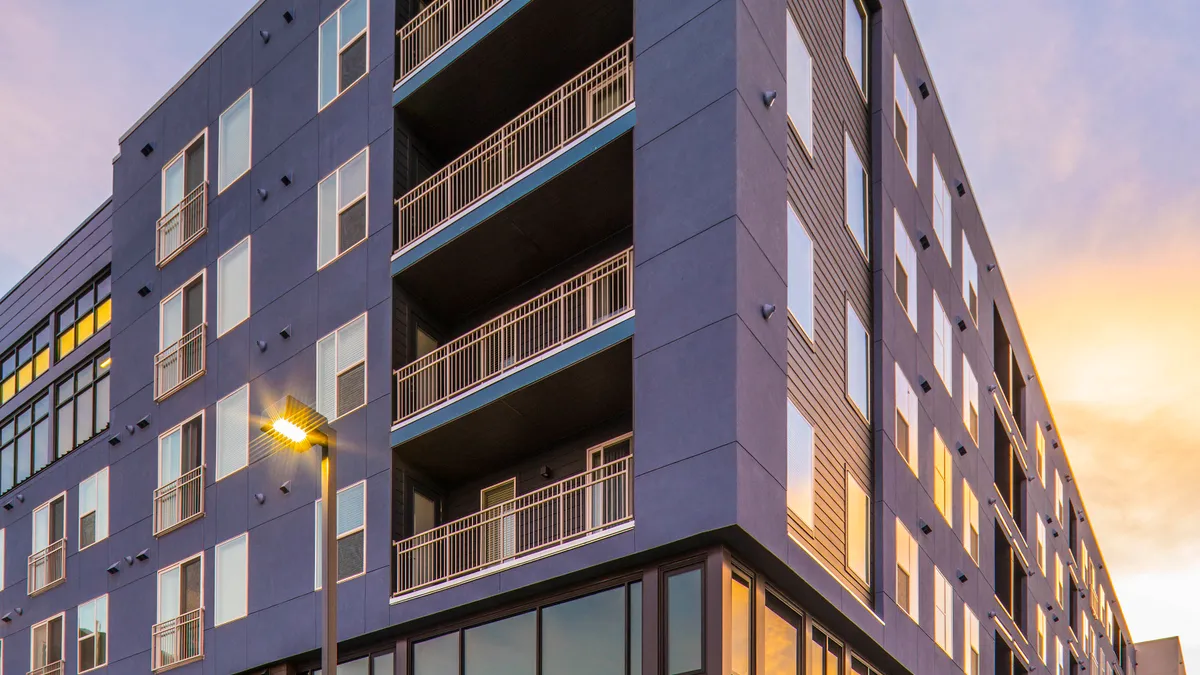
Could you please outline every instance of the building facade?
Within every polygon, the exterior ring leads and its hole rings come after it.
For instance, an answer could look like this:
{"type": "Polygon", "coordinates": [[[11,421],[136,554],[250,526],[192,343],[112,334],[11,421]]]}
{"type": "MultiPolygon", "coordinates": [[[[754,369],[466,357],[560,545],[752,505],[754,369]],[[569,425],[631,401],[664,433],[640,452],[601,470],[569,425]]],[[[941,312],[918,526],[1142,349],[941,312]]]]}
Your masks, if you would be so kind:
{"type": "Polygon", "coordinates": [[[0,302],[0,648],[7,673],[311,673],[320,666],[319,453],[267,452],[260,430],[265,408],[287,394],[312,404],[336,428],[339,671],[365,675],[807,673],[1132,674],[1130,635],[906,8],[901,0],[263,0],[119,140],[111,198],[0,302]]]}

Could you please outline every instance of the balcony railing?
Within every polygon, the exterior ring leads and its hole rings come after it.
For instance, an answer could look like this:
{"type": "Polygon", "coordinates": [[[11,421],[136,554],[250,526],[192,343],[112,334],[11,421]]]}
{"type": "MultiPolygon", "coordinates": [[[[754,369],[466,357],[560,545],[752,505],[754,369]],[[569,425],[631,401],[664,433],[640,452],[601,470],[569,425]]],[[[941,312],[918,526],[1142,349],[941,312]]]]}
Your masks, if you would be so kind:
{"type": "Polygon", "coordinates": [[[155,400],[159,402],[205,373],[205,346],[206,324],[201,324],[190,331],[177,341],[159,353],[155,360],[155,400]]]}
{"type": "Polygon", "coordinates": [[[66,539],[62,538],[28,557],[27,596],[33,596],[65,581],[65,561],[66,539]]]}
{"type": "Polygon", "coordinates": [[[434,0],[397,31],[397,53],[398,65],[397,80],[402,80],[417,69],[457,37],[465,32],[494,7],[504,0],[434,0]]]}
{"type": "Polygon", "coordinates": [[[448,220],[472,206],[520,174],[597,126],[633,100],[633,75],[630,43],[625,43],[464,154],[397,200],[398,217],[397,222],[399,248],[407,246],[448,220]]]}
{"type": "Polygon", "coordinates": [[[627,250],[541,294],[396,371],[397,423],[445,401],[456,395],[515,368],[632,309],[632,250],[627,250]]]}
{"type": "Polygon", "coordinates": [[[160,536],[201,516],[204,512],[204,466],[199,466],[156,490],[154,496],[154,536],[160,536]]]}
{"type": "Polygon", "coordinates": [[[616,526],[633,519],[632,484],[632,456],[626,456],[591,470],[395,543],[396,561],[396,595],[401,595],[542,551],[616,526]]]}
{"type": "Polygon", "coordinates": [[[60,660],[43,666],[37,667],[30,671],[28,671],[28,675],[61,675],[64,671],[64,661],[60,660]]]}
{"type": "Polygon", "coordinates": [[[195,188],[174,207],[159,219],[157,226],[156,266],[161,267],[205,233],[207,228],[207,185],[205,181],[195,188]]]}
{"type": "Polygon", "coordinates": [[[203,658],[204,654],[203,608],[184,613],[177,617],[155,625],[152,631],[152,671],[158,672],[203,658]]]}

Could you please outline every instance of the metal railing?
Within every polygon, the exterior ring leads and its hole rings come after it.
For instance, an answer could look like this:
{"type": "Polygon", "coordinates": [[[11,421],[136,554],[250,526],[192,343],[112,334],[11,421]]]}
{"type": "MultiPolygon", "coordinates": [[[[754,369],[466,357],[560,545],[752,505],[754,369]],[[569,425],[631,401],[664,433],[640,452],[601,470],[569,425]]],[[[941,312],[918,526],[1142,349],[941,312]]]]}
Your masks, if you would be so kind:
{"type": "Polygon", "coordinates": [[[397,40],[396,57],[398,61],[397,81],[402,80],[421,66],[440,50],[469,29],[492,8],[500,4],[504,0],[434,0],[396,32],[397,40]]]}
{"type": "Polygon", "coordinates": [[[401,595],[546,549],[616,526],[633,518],[632,485],[632,456],[626,456],[591,470],[395,543],[396,567],[396,595],[401,595]]]}
{"type": "Polygon", "coordinates": [[[396,371],[396,423],[400,422],[475,386],[500,375],[632,309],[632,250],[627,250],[562,283],[431,352],[396,371]]]}
{"type": "Polygon", "coordinates": [[[205,344],[206,324],[201,324],[190,331],[177,341],[160,352],[155,358],[155,400],[160,401],[191,382],[205,372],[205,344]]]}
{"type": "Polygon", "coordinates": [[[65,580],[65,561],[66,539],[62,538],[28,557],[27,596],[33,596],[50,588],[65,580]]]}
{"type": "Polygon", "coordinates": [[[204,652],[203,607],[201,607],[155,625],[152,630],[152,670],[157,672],[203,658],[204,652]]]}
{"type": "Polygon", "coordinates": [[[160,536],[191,521],[204,513],[204,467],[201,466],[191,470],[167,484],[157,489],[154,494],[154,536],[160,536]]]}
{"type": "Polygon", "coordinates": [[[64,671],[64,661],[60,660],[55,662],[47,664],[43,666],[37,667],[30,671],[28,671],[28,675],[61,675],[64,671]]]}
{"type": "Polygon", "coordinates": [[[207,182],[202,182],[158,220],[157,226],[156,265],[160,268],[207,231],[207,182]]]}
{"type": "Polygon", "coordinates": [[[633,100],[631,43],[627,42],[612,52],[397,200],[398,247],[403,248],[476,203],[515,177],[592,129],[633,100]]]}

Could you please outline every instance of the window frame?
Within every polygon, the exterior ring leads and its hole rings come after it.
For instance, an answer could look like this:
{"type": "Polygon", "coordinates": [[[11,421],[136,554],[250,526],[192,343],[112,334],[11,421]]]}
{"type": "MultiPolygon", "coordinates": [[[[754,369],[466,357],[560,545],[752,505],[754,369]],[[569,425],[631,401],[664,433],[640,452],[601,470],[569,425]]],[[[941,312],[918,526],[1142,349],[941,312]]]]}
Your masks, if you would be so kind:
{"type": "Polygon", "coordinates": [[[873,554],[872,537],[872,530],[871,493],[867,492],[858,482],[847,466],[844,481],[846,498],[845,511],[846,542],[845,549],[845,565],[853,576],[869,586],[872,582],[872,573],[871,567],[873,554]],[[863,574],[859,574],[855,567],[851,549],[854,545],[849,534],[851,530],[850,514],[851,485],[861,494],[865,502],[864,511],[866,522],[862,524],[863,528],[863,546],[864,564],[863,574]]]}
{"type": "MultiPolygon", "coordinates": [[[[871,371],[872,355],[871,333],[856,312],[847,297],[845,304],[846,310],[844,336],[845,357],[844,372],[845,383],[844,392],[847,400],[865,423],[871,424],[870,410],[873,400],[871,389],[872,385],[871,371]],[[865,399],[861,408],[855,399],[851,389],[851,324],[851,317],[862,331],[862,335],[865,339],[865,361],[864,366],[865,380],[865,399]]],[[[861,336],[853,335],[856,339],[861,336]]]]}
{"type": "MultiPolygon", "coordinates": [[[[169,294],[163,297],[158,304],[158,355],[177,343],[179,340],[168,345],[163,343],[165,335],[165,324],[163,311],[167,303],[177,296],[181,296],[181,304],[183,292],[199,278],[201,289],[201,326],[205,326],[207,322],[207,268],[204,268],[189,278],[169,294]]],[[[183,330],[184,314],[181,310],[180,341],[186,334],[183,330]]]]}
{"type": "MultiPolygon", "coordinates": [[[[369,400],[369,384],[367,363],[369,359],[369,312],[363,312],[330,332],[317,341],[319,358],[319,346],[321,342],[332,337],[334,341],[334,387],[333,416],[327,416],[327,422],[333,422],[366,407],[369,400]],[[345,328],[358,321],[363,319],[363,357],[361,361],[356,361],[343,369],[337,369],[338,355],[341,349],[340,333],[345,328]],[[363,403],[341,414],[337,413],[340,394],[340,377],[361,364],[363,367],[363,403]]],[[[318,388],[320,372],[318,360],[318,388]]]]}
{"type": "MultiPolygon", "coordinates": [[[[0,477],[0,494],[6,494],[31,479],[59,459],[55,434],[56,422],[54,394],[57,390],[57,383],[50,385],[43,391],[30,397],[28,401],[9,414],[0,424],[0,474],[7,470],[4,452],[12,452],[12,485],[3,489],[3,479],[0,477]],[[38,426],[45,422],[48,463],[37,467],[35,439],[38,426]],[[28,438],[28,475],[18,480],[21,472],[19,450],[22,440],[28,438]],[[44,403],[45,411],[44,415],[39,417],[38,409],[44,403]],[[6,434],[12,436],[7,440],[2,440],[6,434]]],[[[72,443],[77,422],[72,417],[72,443]]],[[[75,370],[69,375],[74,385],[75,370]]],[[[95,424],[94,415],[95,411],[93,400],[93,431],[95,424]]]]}
{"type": "Polygon", "coordinates": [[[919,624],[919,609],[920,583],[919,578],[920,560],[919,547],[915,539],[899,517],[895,517],[896,550],[895,555],[897,574],[895,590],[897,606],[914,622],[919,624]],[[905,607],[899,604],[900,580],[898,573],[902,569],[908,578],[907,594],[909,607],[905,607]]]}
{"type": "Polygon", "coordinates": [[[790,83],[787,89],[788,93],[785,102],[788,125],[798,141],[800,146],[812,159],[815,155],[815,132],[814,115],[815,63],[800,30],[800,23],[790,10],[785,7],[788,23],[786,27],[785,82],[788,82],[792,75],[788,66],[791,60],[793,31],[801,52],[797,55],[806,59],[808,65],[807,76],[802,78],[806,87],[808,104],[806,117],[807,137],[797,124],[793,116],[791,95],[794,90],[790,83]]]}
{"type": "Polygon", "coordinates": [[[964,229],[961,236],[963,261],[962,293],[968,316],[971,316],[973,323],[978,327],[979,319],[979,306],[982,301],[980,289],[978,261],[969,243],[966,230],[964,229]],[[975,311],[972,313],[970,295],[973,289],[975,293],[975,311]]]}
{"type": "MultiPolygon", "coordinates": [[[[199,559],[200,571],[200,585],[201,591],[199,608],[203,614],[206,607],[205,601],[206,575],[204,550],[190,555],[166,567],[157,570],[156,577],[156,585],[155,626],[178,618],[184,614],[182,610],[173,617],[161,618],[162,606],[161,602],[162,596],[162,577],[173,570],[180,569],[186,564],[199,559]]],[[[182,575],[180,587],[182,592],[182,575]]]]}
{"type": "MultiPolygon", "coordinates": [[[[95,643],[99,642],[99,632],[94,624],[92,634],[85,637],[80,635],[79,609],[86,605],[93,605],[100,600],[104,600],[104,617],[103,624],[105,629],[104,634],[105,638],[104,659],[87,669],[79,668],[78,675],[108,666],[108,593],[106,593],[76,605],[77,620],[76,625],[77,648],[76,661],[77,666],[82,666],[82,645],[84,641],[90,639],[95,643]]],[[[99,652],[93,647],[93,655],[99,652]]],[[[93,616],[97,615],[93,607],[93,616]]]]}
{"type": "Polygon", "coordinates": [[[183,158],[188,150],[200,139],[204,138],[204,157],[203,168],[204,174],[203,183],[209,183],[209,169],[208,165],[209,149],[208,127],[207,126],[185,144],[180,151],[163,164],[160,170],[160,218],[164,216],[171,210],[177,207],[187,196],[186,191],[180,202],[170,207],[166,207],[166,170],[177,161],[183,158]]]}
{"type": "Polygon", "coordinates": [[[845,0],[842,16],[843,21],[842,42],[842,56],[854,82],[856,90],[862,98],[864,105],[868,103],[868,97],[870,82],[869,72],[870,64],[870,26],[869,21],[870,15],[864,3],[860,0],[845,0]],[[848,20],[852,3],[861,20],[862,63],[861,76],[855,73],[854,68],[848,53],[849,45],[847,38],[851,27],[848,20]]]}
{"type": "MultiPolygon", "coordinates": [[[[180,450],[182,454],[182,428],[194,420],[199,419],[200,438],[199,443],[200,457],[199,457],[198,467],[206,467],[206,408],[202,409],[188,416],[167,430],[158,435],[156,447],[156,490],[166,486],[162,482],[162,440],[178,431],[181,435],[180,444],[180,450]]],[[[180,476],[184,473],[181,465],[180,476]]]]}
{"type": "Polygon", "coordinates": [[[963,665],[964,675],[981,675],[982,660],[980,646],[980,627],[978,617],[964,600],[963,608],[964,624],[963,628],[964,646],[964,660],[963,665]],[[979,661],[977,662],[972,659],[972,650],[979,661]]]}
{"type": "Polygon", "coordinates": [[[935,506],[952,529],[953,526],[953,508],[954,504],[953,493],[954,475],[952,455],[936,426],[933,430],[934,440],[933,444],[934,456],[934,498],[935,506]],[[941,499],[938,498],[939,489],[941,493],[941,499]]]}
{"type": "Polygon", "coordinates": [[[900,365],[897,361],[895,367],[895,427],[893,433],[894,445],[915,477],[919,478],[919,428],[920,406],[916,393],[900,365]],[[905,439],[907,446],[907,457],[900,447],[900,434],[899,421],[902,417],[908,430],[905,439]]]}
{"type": "Polygon", "coordinates": [[[67,374],[60,377],[51,385],[52,389],[46,393],[50,397],[53,456],[52,463],[61,459],[94,439],[111,427],[112,419],[111,383],[107,410],[108,424],[97,432],[96,427],[97,414],[99,410],[95,393],[100,382],[111,376],[112,353],[107,344],[84,359],[67,374]],[[79,409],[79,398],[86,391],[91,391],[92,434],[86,438],[78,439],[79,409]],[[71,409],[71,449],[59,454],[60,435],[59,430],[60,411],[68,405],[71,409]],[[78,383],[78,375],[87,368],[93,369],[90,383],[86,384],[81,388],[78,383]],[[69,380],[72,385],[68,404],[59,398],[61,387],[66,385],[69,380]]]}
{"type": "Polygon", "coordinates": [[[954,610],[956,595],[953,585],[935,564],[934,568],[934,643],[939,647],[954,661],[954,610]],[[939,617],[943,628],[939,632],[938,625],[939,617]]]}
{"type": "Polygon", "coordinates": [[[965,352],[962,357],[963,371],[962,385],[963,383],[962,413],[963,421],[969,437],[978,445],[980,436],[981,416],[979,384],[965,352]],[[973,408],[975,415],[975,424],[973,429],[970,414],[973,408]]]}
{"type": "Polygon", "coordinates": [[[214,441],[214,482],[218,482],[248,467],[249,463],[250,429],[249,424],[246,425],[245,457],[243,462],[236,468],[222,473],[221,458],[221,448],[218,444],[222,441],[219,427],[221,423],[220,413],[222,404],[245,390],[245,419],[250,420],[250,383],[247,382],[219,399],[214,406],[215,421],[218,426],[216,430],[214,441]]]}
{"type": "Polygon", "coordinates": [[[317,183],[317,232],[318,236],[317,253],[317,271],[321,270],[331,265],[339,259],[368,240],[371,232],[370,221],[370,146],[367,145],[330,172],[317,183]],[[333,229],[335,255],[323,263],[320,258],[322,234],[320,224],[321,210],[321,185],[330,180],[335,181],[335,211],[333,229]],[[336,206],[341,200],[342,181],[340,174],[344,168],[360,156],[364,157],[364,189],[362,193],[343,208],[336,206]],[[339,251],[341,235],[340,220],[341,215],[357,205],[360,201],[364,202],[364,237],[343,250],[339,251]]]}
{"type": "Polygon", "coordinates": [[[248,235],[236,243],[219,256],[216,265],[217,289],[217,338],[221,337],[249,320],[252,310],[252,298],[251,294],[252,280],[252,259],[253,253],[252,248],[251,235],[248,235]],[[229,326],[222,327],[223,306],[222,297],[222,262],[244,243],[246,247],[246,278],[245,291],[246,311],[244,316],[229,326]]]}
{"type": "MultiPolygon", "coordinates": [[[[856,248],[862,256],[865,264],[870,265],[871,229],[870,204],[870,174],[848,131],[844,131],[845,148],[843,165],[844,169],[843,174],[844,209],[843,218],[844,224],[852,237],[856,248]],[[861,240],[855,230],[855,226],[850,223],[850,165],[851,151],[862,173],[863,190],[862,201],[863,216],[861,240]]],[[[856,2],[859,0],[845,0],[849,2],[856,2]]]]}
{"type": "MultiPolygon", "coordinates": [[[[359,532],[363,532],[363,562],[361,571],[355,574],[338,580],[338,584],[366,575],[367,569],[367,542],[366,535],[368,523],[367,500],[367,481],[364,479],[337,490],[338,500],[342,494],[362,484],[363,517],[362,525],[355,527],[343,534],[339,532],[335,539],[335,550],[342,539],[350,536],[359,532]]],[[[324,544],[322,527],[323,525],[322,500],[319,496],[315,501],[314,530],[315,534],[314,549],[314,591],[323,589],[323,570],[321,566],[322,549],[324,544]]],[[[337,512],[341,513],[341,504],[339,503],[337,512]]]]}
{"type": "MultiPolygon", "coordinates": [[[[797,317],[791,302],[787,303],[788,314],[797,325],[800,333],[809,342],[810,346],[815,345],[815,311],[816,251],[815,240],[790,200],[786,200],[788,221],[787,243],[789,250],[789,258],[787,278],[790,299],[793,272],[791,250],[793,240],[791,235],[796,227],[806,239],[809,258],[809,273],[806,282],[805,294],[808,304],[805,318],[797,317]]],[[[801,276],[802,270],[795,270],[797,276],[801,276]]]]}
{"type": "MultiPolygon", "coordinates": [[[[40,321],[31,329],[22,335],[9,349],[5,350],[0,360],[8,369],[7,362],[12,361],[12,372],[7,374],[0,373],[0,404],[6,403],[14,399],[17,394],[27,389],[44,374],[48,372],[53,362],[57,362],[55,356],[57,342],[54,321],[57,317],[57,308],[50,316],[40,321]],[[49,331],[48,343],[39,347],[39,341],[45,331],[49,331]],[[21,353],[28,346],[30,355],[22,361],[21,353]],[[45,353],[45,364],[39,369],[38,363],[42,358],[45,353]],[[24,380],[21,373],[27,369],[28,380],[24,380]],[[7,392],[11,382],[11,393],[7,392]]],[[[90,281],[91,291],[95,293],[95,285],[90,281]]],[[[70,301],[74,305],[76,295],[70,301]]],[[[72,332],[76,324],[72,323],[72,332]]]]}
{"type": "Polygon", "coordinates": [[[109,466],[105,467],[80,481],[77,488],[80,492],[77,496],[77,544],[83,544],[82,529],[83,518],[89,513],[96,513],[96,538],[92,543],[86,546],[79,546],[78,550],[82,551],[103,541],[108,538],[109,512],[109,501],[110,477],[109,466]],[[96,480],[96,485],[93,489],[96,496],[96,507],[90,511],[84,512],[85,506],[82,499],[82,490],[85,482],[96,480]],[[103,476],[105,500],[100,499],[99,481],[102,474],[103,476]],[[101,511],[103,514],[104,527],[102,536],[99,527],[101,511]]]}
{"type": "Polygon", "coordinates": [[[901,297],[901,291],[898,281],[898,275],[894,267],[893,274],[893,284],[896,297],[910,322],[914,332],[919,332],[919,293],[918,268],[916,250],[906,226],[897,209],[893,207],[894,225],[894,252],[893,261],[895,266],[903,269],[905,274],[905,282],[904,297],[901,297]]]}
{"type": "Polygon", "coordinates": [[[214,579],[213,596],[214,600],[213,613],[213,628],[223,625],[248,617],[249,597],[249,561],[250,555],[249,530],[222,541],[214,546],[214,579]],[[222,548],[238,540],[244,540],[244,555],[242,561],[244,571],[242,579],[245,583],[241,586],[241,598],[240,613],[219,621],[217,606],[220,595],[219,590],[221,586],[221,565],[220,555],[222,548]]]}
{"type": "Polygon", "coordinates": [[[932,317],[933,325],[933,359],[935,367],[941,381],[947,392],[952,392],[954,379],[953,338],[952,324],[938,293],[934,288],[932,317]]]}
{"type": "Polygon", "coordinates": [[[809,443],[807,449],[807,463],[809,482],[806,487],[807,509],[805,513],[798,513],[792,509],[792,500],[785,494],[785,499],[788,513],[793,524],[799,524],[811,529],[815,527],[815,513],[816,433],[815,429],[792,399],[788,396],[788,441],[787,445],[788,479],[784,490],[790,495],[791,491],[792,461],[794,447],[792,443],[792,420],[797,419],[807,425],[809,443]]]}
{"type": "Polygon", "coordinates": [[[48,319],[51,329],[51,350],[54,364],[60,362],[70,354],[79,349],[82,344],[111,324],[112,277],[110,267],[106,267],[79,288],[66,300],[58,304],[48,319]],[[93,295],[93,303],[90,313],[93,318],[93,332],[82,340],[79,339],[79,330],[78,301],[89,293],[93,295]],[[95,317],[102,306],[108,305],[109,320],[101,326],[95,317]],[[63,352],[61,340],[70,331],[71,336],[71,347],[63,352]],[[63,326],[62,317],[69,310],[72,317],[68,326],[63,326]],[[108,280],[108,294],[100,296],[100,285],[108,280]]]}
{"type": "Polygon", "coordinates": [[[934,153],[932,157],[932,198],[933,209],[931,227],[939,244],[940,249],[948,262],[952,265],[953,225],[953,204],[945,177],[934,153]],[[942,226],[939,228],[939,220],[942,226]]]}
{"type": "Polygon", "coordinates": [[[352,0],[346,0],[325,19],[317,27],[318,43],[318,114],[369,75],[371,69],[370,46],[370,0],[362,0],[366,10],[364,27],[350,38],[344,46],[338,46],[336,50],[336,62],[337,93],[325,103],[320,102],[322,94],[321,87],[322,59],[324,54],[322,30],[327,22],[333,21],[337,23],[338,38],[340,43],[340,16],[342,11],[352,0]],[[366,60],[363,73],[353,81],[343,87],[341,81],[341,60],[343,53],[349,49],[360,37],[365,37],[366,60]]]}
{"type": "Polygon", "coordinates": [[[225,108],[218,118],[218,165],[217,169],[218,177],[218,196],[250,172],[253,165],[253,123],[254,111],[252,86],[225,108]],[[226,138],[225,127],[225,116],[244,99],[248,99],[248,128],[246,154],[247,158],[245,170],[235,176],[230,177],[227,182],[222,182],[221,168],[224,163],[225,151],[224,139],[226,138]]]}
{"type": "MultiPolygon", "coordinates": [[[[31,556],[51,548],[59,541],[64,541],[68,540],[67,533],[68,509],[69,505],[68,492],[64,490],[48,499],[33,509],[30,516],[31,552],[31,556]],[[49,507],[60,498],[63,500],[63,535],[61,540],[50,540],[50,531],[47,531],[46,537],[48,544],[40,549],[36,548],[37,528],[36,513],[49,507]]],[[[52,528],[52,524],[47,520],[48,526],[52,528]]]]}
{"type": "Polygon", "coordinates": [[[962,479],[963,511],[963,546],[969,557],[978,567],[980,563],[980,557],[982,545],[982,533],[980,529],[979,506],[979,501],[966,477],[962,479]],[[972,530],[974,530],[975,540],[975,551],[972,550],[972,530]]]}
{"type": "MultiPolygon", "coordinates": [[[[898,128],[893,128],[893,139],[900,154],[903,159],[914,186],[919,188],[919,161],[917,144],[919,137],[919,114],[916,107],[916,101],[908,84],[907,78],[903,68],[900,64],[898,54],[893,53],[893,62],[894,102],[893,115],[900,114],[904,120],[906,135],[905,141],[906,148],[899,148],[898,128]],[[900,93],[904,94],[903,100],[900,93]]],[[[896,121],[893,117],[893,127],[896,121]]]]}
{"type": "Polygon", "coordinates": [[[67,627],[65,619],[65,610],[52,615],[41,621],[31,625],[29,629],[30,645],[30,659],[29,663],[32,670],[50,665],[54,663],[63,662],[65,671],[66,651],[65,647],[67,627]],[[60,653],[61,657],[60,661],[48,662],[42,666],[34,667],[36,662],[35,639],[35,634],[38,628],[43,626],[47,626],[56,619],[60,621],[60,653]]]}

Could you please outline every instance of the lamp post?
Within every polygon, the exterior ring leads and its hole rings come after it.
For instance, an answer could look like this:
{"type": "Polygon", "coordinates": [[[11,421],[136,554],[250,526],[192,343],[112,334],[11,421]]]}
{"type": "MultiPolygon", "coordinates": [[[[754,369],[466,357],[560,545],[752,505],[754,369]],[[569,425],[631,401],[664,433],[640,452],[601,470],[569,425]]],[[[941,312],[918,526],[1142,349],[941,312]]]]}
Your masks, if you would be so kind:
{"type": "Polygon", "coordinates": [[[322,674],[337,675],[337,514],[336,433],[328,424],[326,418],[311,407],[289,395],[269,408],[265,415],[266,420],[261,428],[262,432],[284,447],[298,453],[306,452],[314,447],[321,447],[321,471],[322,527],[321,540],[322,584],[324,607],[324,623],[322,635],[322,674]]]}

